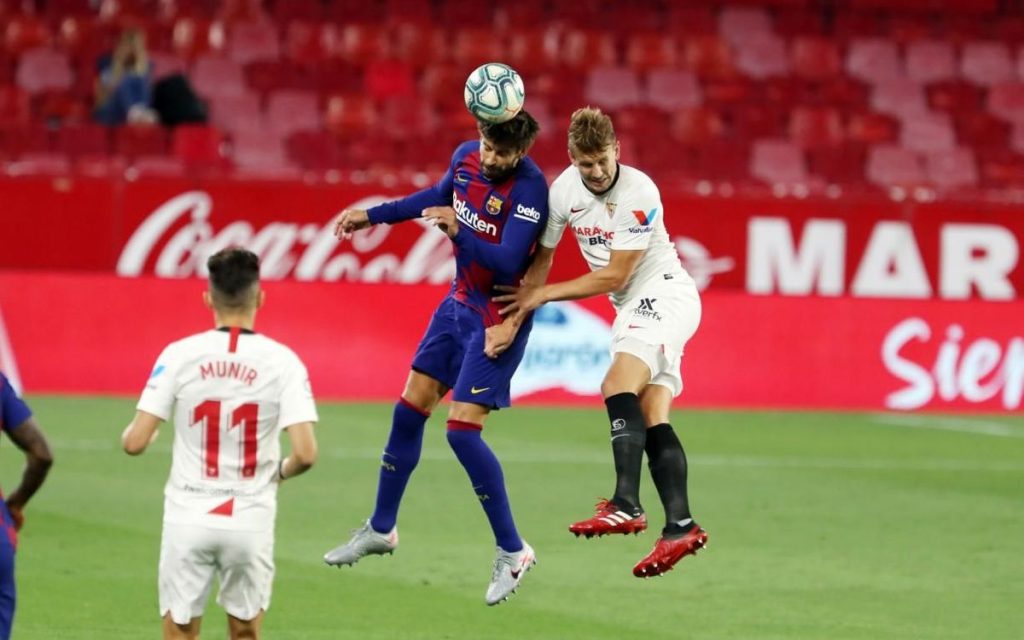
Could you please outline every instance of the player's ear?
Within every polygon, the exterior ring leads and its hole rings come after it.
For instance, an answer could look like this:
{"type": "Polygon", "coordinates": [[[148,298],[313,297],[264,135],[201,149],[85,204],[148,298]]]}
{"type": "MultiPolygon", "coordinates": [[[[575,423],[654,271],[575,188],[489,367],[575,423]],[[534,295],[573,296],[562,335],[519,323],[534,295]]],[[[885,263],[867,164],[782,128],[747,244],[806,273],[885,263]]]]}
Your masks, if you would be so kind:
{"type": "Polygon", "coordinates": [[[202,296],[203,302],[206,307],[212,310],[213,308],[213,303],[212,298],[209,291],[203,291],[202,296]]]}
{"type": "Polygon", "coordinates": [[[620,144],[618,140],[616,138],[614,145],[615,156],[615,160],[618,162],[620,158],[620,144]]]}
{"type": "Polygon", "coordinates": [[[256,308],[259,309],[264,305],[265,301],[265,290],[260,289],[258,293],[256,308]]]}

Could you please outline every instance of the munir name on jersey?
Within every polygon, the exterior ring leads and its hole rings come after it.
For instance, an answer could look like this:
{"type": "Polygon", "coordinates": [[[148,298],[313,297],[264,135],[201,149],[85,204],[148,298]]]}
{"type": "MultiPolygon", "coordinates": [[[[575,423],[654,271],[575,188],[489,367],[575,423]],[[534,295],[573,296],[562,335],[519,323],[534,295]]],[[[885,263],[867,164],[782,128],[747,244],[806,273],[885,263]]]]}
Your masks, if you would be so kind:
{"type": "Polygon", "coordinates": [[[201,377],[205,381],[208,377],[225,378],[234,378],[250,386],[252,386],[259,373],[256,370],[244,364],[233,361],[220,361],[202,363],[199,365],[201,377]]]}

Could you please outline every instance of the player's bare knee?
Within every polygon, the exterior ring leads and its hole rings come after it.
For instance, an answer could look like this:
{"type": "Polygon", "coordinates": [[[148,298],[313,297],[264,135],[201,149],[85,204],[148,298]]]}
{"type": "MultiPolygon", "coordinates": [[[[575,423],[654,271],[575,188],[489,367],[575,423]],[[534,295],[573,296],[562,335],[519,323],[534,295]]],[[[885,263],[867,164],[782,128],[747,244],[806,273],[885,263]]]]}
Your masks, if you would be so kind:
{"type": "Polygon", "coordinates": [[[431,413],[447,392],[448,388],[440,382],[426,375],[411,371],[401,397],[409,404],[427,414],[431,413]]]}
{"type": "Polygon", "coordinates": [[[233,616],[229,615],[228,620],[229,632],[231,640],[257,640],[260,636],[260,625],[261,615],[251,620],[242,620],[233,616]]]}
{"type": "Polygon", "coordinates": [[[640,397],[641,409],[648,428],[661,424],[669,422],[669,416],[672,397],[671,390],[661,385],[652,384],[645,387],[641,392],[640,397]]]}

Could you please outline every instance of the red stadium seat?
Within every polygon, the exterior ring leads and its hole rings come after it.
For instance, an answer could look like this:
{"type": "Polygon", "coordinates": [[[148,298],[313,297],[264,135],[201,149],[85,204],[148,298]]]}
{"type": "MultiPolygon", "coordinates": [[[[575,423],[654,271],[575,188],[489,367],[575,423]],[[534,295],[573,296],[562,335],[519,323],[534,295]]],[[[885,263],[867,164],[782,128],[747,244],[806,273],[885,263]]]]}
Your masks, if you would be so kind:
{"type": "Polygon", "coordinates": [[[800,147],[787,140],[773,139],[762,139],[755,142],[752,147],[750,162],[750,171],[752,176],[760,179],[769,184],[807,184],[809,180],[806,160],[800,147]]]}
{"type": "Polygon", "coordinates": [[[209,20],[187,16],[182,16],[175,20],[172,29],[172,47],[174,52],[185,59],[192,59],[201,54],[216,48],[211,45],[211,24],[209,20]]]}
{"type": "Polygon", "coordinates": [[[848,144],[840,147],[820,147],[808,151],[808,165],[809,173],[819,177],[829,183],[846,186],[864,183],[864,176],[866,157],[866,153],[863,147],[848,144]]]}
{"type": "Polygon", "coordinates": [[[919,158],[917,154],[907,149],[890,145],[879,145],[869,149],[865,173],[868,181],[883,187],[912,187],[922,185],[928,181],[919,158]]]}
{"type": "Polygon", "coordinates": [[[626,40],[625,60],[627,65],[638,72],[645,72],[655,68],[670,67],[674,66],[676,62],[676,51],[674,41],[663,33],[633,33],[626,40]]]}
{"type": "MultiPolygon", "coordinates": [[[[385,135],[391,138],[404,140],[406,139],[427,137],[436,133],[438,125],[438,115],[431,103],[420,100],[392,100],[384,103],[379,111],[378,129],[385,135]]],[[[530,100],[530,113],[540,120],[538,109],[543,103],[530,100]]]]}
{"type": "Polygon", "coordinates": [[[736,44],[736,65],[739,71],[748,76],[758,80],[770,77],[784,76],[790,73],[791,69],[785,41],[774,35],[768,34],[746,40],[736,44]]]}
{"type": "Polygon", "coordinates": [[[1024,83],[1014,82],[1010,83],[1001,83],[991,87],[988,97],[988,110],[995,115],[1008,121],[1013,122],[1024,121],[1024,83]]]}
{"type": "Polygon", "coordinates": [[[527,78],[535,73],[539,73],[556,65],[560,55],[558,49],[558,36],[556,31],[545,26],[536,28],[514,29],[509,35],[508,54],[508,61],[520,74],[527,78]]]}
{"type": "Polygon", "coordinates": [[[113,147],[114,153],[130,158],[136,158],[140,156],[159,155],[166,154],[168,149],[168,133],[163,127],[155,126],[121,126],[113,129],[113,147]]]}
{"type": "Polygon", "coordinates": [[[440,24],[467,26],[473,28],[487,29],[493,31],[492,4],[475,0],[442,0],[438,10],[440,24]]]}
{"type": "Polygon", "coordinates": [[[70,174],[71,168],[71,162],[67,156],[57,153],[44,152],[42,153],[27,153],[20,156],[17,161],[9,163],[7,167],[7,173],[11,175],[37,175],[58,176],[70,174]]]}
{"type": "Polygon", "coordinates": [[[895,142],[900,128],[899,122],[891,116],[875,112],[864,111],[862,112],[854,112],[849,115],[846,125],[845,135],[850,142],[862,145],[868,145],[886,142],[895,142]]]}
{"type": "Polygon", "coordinates": [[[723,137],[726,132],[726,126],[722,118],[716,110],[698,107],[678,109],[673,115],[669,129],[672,139],[686,146],[699,146],[723,137]]]}
{"type": "Polygon", "coordinates": [[[236,167],[246,169],[278,169],[288,165],[285,155],[282,139],[274,135],[270,135],[265,131],[239,131],[232,136],[231,151],[231,156],[236,167]]]}
{"type": "Polygon", "coordinates": [[[875,85],[871,97],[871,107],[879,112],[896,116],[900,118],[914,117],[927,111],[927,103],[923,87],[905,80],[896,80],[875,85]]]}
{"type": "Polygon", "coordinates": [[[649,72],[645,86],[644,102],[667,111],[698,106],[704,101],[700,85],[696,77],[692,72],[680,70],[656,69],[649,72]]]}
{"type": "Polygon", "coordinates": [[[536,26],[545,25],[548,21],[548,2],[544,0],[519,0],[515,2],[498,4],[495,8],[494,25],[497,30],[507,33],[510,37],[515,35],[516,30],[528,29],[536,26]]]}
{"type": "Polygon", "coordinates": [[[31,94],[36,94],[48,90],[63,90],[71,88],[74,79],[67,55],[54,49],[44,48],[36,48],[24,52],[20,57],[16,74],[17,84],[31,94]]]}
{"type": "Polygon", "coordinates": [[[180,125],[174,131],[172,141],[172,154],[183,162],[186,167],[207,168],[221,168],[225,166],[225,158],[223,152],[223,137],[220,131],[216,128],[203,125],[180,125]]]}
{"type": "Polygon", "coordinates": [[[468,73],[463,68],[453,65],[435,65],[425,69],[421,78],[420,94],[427,99],[439,105],[451,104],[456,101],[461,102],[465,83],[468,73]]]}
{"type": "Polygon", "coordinates": [[[845,66],[848,74],[867,83],[874,84],[901,80],[905,75],[902,59],[895,43],[890,40],[879,38],[859,38],[850,43],[845,66]]]}
{"type": "Polygon", "coordinates": [[[284,52],[288,58],[302,64],[315,64],[329,57],[338,46],[339,34],[336,25],[296,21],[289,23],[286,30],[284,52]]]}
{"type": "Polygon", "coordinates": [[[153,72],[152,76],[154,80],[170,75],[178,73],[185,73],[186,69],[186,64],[183,59],[173,54],[157,51],[149,53],[150,62],[153,66],[153,72]]]}
{"type": "Polygon", "coordinates": [[[383,24],[387,21],[386,8],[380,2],[368,2],[364,0],[331,0],[323,3],[324,20],[339,24],[350,23],[383,24]]]}
{"type": "Polygon", "coordinates": [[[688,37],[699,35],[709,35],[718,33],[717,19],[713,8],[709,6],[693,5],[691,3],[671,2],[667,4],[666,24],[670,33],[688,37]]]}
{"type": "Polygon", "coordinates": [[[205,97],[212,97],[244,95],[246,91],[244,75],[242,68],[238,63],[228,59],[209,55],[205,55],[197,59],[193,67],[191,75],[191,83],[199,94],[205,97]]]}
{"type": "Polygon", "coordinates": [[[669,129],[669,119],[666,113],[652,106],[639,105],[621,108],[615,112],[614,121],[615,131],[639,140],[649,140],[653,138],[664,138],[666,133],[669,129]]]}
{"type": "MultiPolygon", "coordinates": [[[[273,0],[271,12],[277,24],[289,24],[295,21],[303,21],[309,23],[320,22],[324,17],[324,4],[318,0],[273,0]]],[[[331,4],[342,4],[340,1],[331,4]]]]}
{"type": "Polygon", "coordinates": [[[791,58],[793,73],[799,77],[810,80],[821,80],[834,77],[841,73],[842,68],[837,45],[833,40],[825,38],[812,36],[805,36],[794,39],[791,50],[791,58]]]}
{"type": "Polygon", "coordinates": [[[16,86],[0,85],[0,128],[13,127],[24,125],[28,123],[31,117],[29,96],[24,90],[16,86]]]}
{"type": "Polygon", "coordinates": [[[969,42],[964,46],[961,59],[961,73],[964,78],[970,81],[987,87],[1016,80],[1016,73],[1007,47],[1004,43],[991,41],[969,42]]]}
{"type": "Polygon", "coordinates": [[[14,15],[9,18],[3,26],[3,44],[5,49],[11,53],[18,54],[36,48],[45,47],[49,45],[52,39],[52,34],[44,22],[36,16],[26,15],[14,15]]]}
{"type": "Polygon", "coordinates": [[[55,133],[55,151],[63,153],[72,159],[85,155],[105,155],[110,153],[110,138],[108,128],[99,124],[84,123],[80,124],[66,124],[57,129],[55,133]]]}
{"type": "Polygon", "coordinates": [[[435,23],[436,17],[433,12],[432,7],[432,3],[428,0],[384,0],[386,18],[392,21],[399,20],[408,20],[423,23],[435,23]]]}
{"type": "Polygon", "coordinates": [[[355,64],[364,65],[389,54],[389,46],[386,32],[377,25],[353,23],[342,26],[336,51],[342,59],[355,64]]]}
{"type": "Polygon", "coordinates": [[[390,28],[387,35],[394,55],[417,69],[427,69],[447,57],[448,45],[445,33],[440,29],[432,24],[425,24],[406,21],[402,21],[390,28]]]}
{"type": "Polygon", "coordinates": [[[983,102],[984,92],[983,88],[967,82],[954,80],[936,82],[927,87],[926,91],[929,105],[932,109],[950,112],[954,114],[983,111],[983,102]]]}
{"type": "Polygon", "coordinates": [[[785,120],[788,112],[769,104],[751,103],[740,103],[729,107],[725,110],[725,114],[734,135],[741,140],[750,140],[756,138],[767,138],[780,137],[785,134],[785,120]]]}
{"type": "Polygon", "coordinates": [[[952,80],[958,75],[956,54],[951,43],[939,40],[922,40],[909,43],[906,50],[906,69],[908,78],[920,84],[928,84],[934,82],[952,80]]]}
{"type": "Polygon", "coordinates": [[[773,29],[771,17],[767,11],[760,7],[740,7],[727,5],[721,9],[718,18],[718,31],[725,41],[735,47],[751,39],[756,39],[773,34],[773,29]]]}
{"type": "Polygon", "coordinates": [[[282,90],[271,93],[267,98],[266,115],[266,122],[270,131],[275,132],[282,140],[294,131],[306,129],[317,129],[322,127],[322,117],[316,93],[292,90],[282,90]]]}
{"type": "MultiPolygon", "coordinates": [[[[484,62],[498,59],[502,56],[504,49],[503,43],[496,37],[492,27],[477,27],[475,28],[461,28],[454,32],[454,42],[452,46],[452,60],[469,62],[474,61],[484,62]]],[[[475,63],[467,66],[476,67],[475,63]]]]}
{"type": "Polygon", "coordinates": [[[210,102],[211,122],[221,130],[227,133],[234,133],[240,131],[257,131],[264,130],[267,125],[260,103],[259,96],[251,92],[247,92],[237,95],[218,96],[210,102]]]}
{"type": "Polygon", "coordinates": [[[904,120],[901,132],[901,145],[910,150],[920,152],[948,151],[956,147],[956,138],[951,119],[948,114],[940,113],[923,113],[904,120]]]}
{"type": "Polygon", "coordinates": [[[614,37],[611,33],[603,31],[590,31],[582,29],[571,29],[564,34],[562,44],[559,53],[561,61],[572,69],[587,69],[595,67],[615,65],[618,60],[618,48],[614,37]]]}
{"type": "Polygon", "coordinates": [[[584,92],[584,96],[587,101],[603,108],[613,110],[623,107],[638,104],[641,100],[640,82],[637,74],[630,69],[623,67],[596,67],[590,71],[587,77],[584,92]]]}
{"type": "Polygon", "coordinates": [[[737,73],[734,62],[731,48],[727,42],[715,36],[699,36],[684,42],[683,47],[683,66],[687,69],[692,71],[702,79],[728,79],[734,77],[737,73]]]}
{"type": "Polygon", "coordinates": [[[800,147],[805,149],[823,146],[838,146],[844,142],[845,136],[841,115],[838,109],[830,107],[817,108],[809,107],[798,107],[791,112],[789,123],[789,138],[800,147]]]}
{"type": "Polygon", "coordinates": [[[360,94],[332,95],[327,102],[325,117],[325,123],[328,130],[340,136],[351,137],[372,128],[376,125],[378,114],[374,103],[366,96],[360,94]]]}
{"type": "Polygon", "coordinates": [[[259,60],[275,60],[280,57],[281,49],[276,29],[273,25],[266,23],[247,23],[235,24],[231,29],[227,50],[229,58],[242,65],[259,60]]]}
{"type": "Polygon", "coordinates": [[[415,100],[416,86],[413,71],[406,63],[393,59],[381,59],[370,63],[366,66],[364,80],[366,91],[374,99],[381,100],[398,98],[402,99],[415,100]]]}
{"type": "Polygon", "coordinates": [[[962,144],[976,149],[993,148],[1005,148],[1011,137],[1011,125],[993,115],[983,111],[958,114],[954,124],[958,141],[962,144]]]}
{"type": "Polygon", "coordinates": [[[336,138],[330,133],[320,130],[307,130],[294,132],[286,141],[286,148],[289,158],[296,164],[308,170],[326,170],[338,168],[342,166],[340,149],[336,138]]]}
{"type": "Polygon", "coordinates": [[[131,166],[131,171],[141,177],[180,177],[186,173],[186,163],[180,158],[172,156],[156,155],[144,155],[134,159],[131,166]]]}
{"type": "Polygon", "coordinates": [[[0,148],[4,149],[11,155],[16,157],[28,153],[45,153],[51,150],[50,132],[44,123],[35,122],[26,124],[0,126],[0,148]]]}
{"type": "Polygon", "coordinates": [[[933,151],[925,155],[925,166],[928,179],[939,189],[945,191],[977,186],[979,182],[979,175],[974,155],[970,149],[961,147],[938,151],[933,151]]]}

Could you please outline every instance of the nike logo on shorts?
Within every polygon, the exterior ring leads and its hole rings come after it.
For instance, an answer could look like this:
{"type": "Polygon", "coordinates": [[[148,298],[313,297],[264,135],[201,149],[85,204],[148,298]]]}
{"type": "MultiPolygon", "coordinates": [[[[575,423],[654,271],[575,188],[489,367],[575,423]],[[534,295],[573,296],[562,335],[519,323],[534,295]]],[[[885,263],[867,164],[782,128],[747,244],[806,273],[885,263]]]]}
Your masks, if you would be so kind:
{"type": "Polygon", "coordinates": [[[470,390],[471,394],[476,395],[484,392],[490,389],[490,387],[476,388],[474,385],[470,390]]]}

